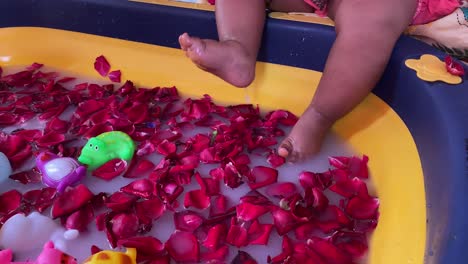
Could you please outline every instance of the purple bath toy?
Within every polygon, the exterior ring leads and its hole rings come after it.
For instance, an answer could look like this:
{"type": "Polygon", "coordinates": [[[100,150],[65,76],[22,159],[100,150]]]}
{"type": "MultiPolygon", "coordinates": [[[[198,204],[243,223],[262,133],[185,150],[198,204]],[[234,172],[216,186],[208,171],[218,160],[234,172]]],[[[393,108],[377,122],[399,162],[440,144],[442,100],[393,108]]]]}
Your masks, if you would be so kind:
{"type": "Polygon", "coordinates": [[[86,167],[79,164],[75,159],[67,157],[61,157],[49,152],[42,152],[37,156],[36,161],[37,166],[40,171],[42,175],[42,181],[46,186],[56,188],[59,193],[64,192],[67,187],[76,184],[84,178],[86,174],[86,167]]]}

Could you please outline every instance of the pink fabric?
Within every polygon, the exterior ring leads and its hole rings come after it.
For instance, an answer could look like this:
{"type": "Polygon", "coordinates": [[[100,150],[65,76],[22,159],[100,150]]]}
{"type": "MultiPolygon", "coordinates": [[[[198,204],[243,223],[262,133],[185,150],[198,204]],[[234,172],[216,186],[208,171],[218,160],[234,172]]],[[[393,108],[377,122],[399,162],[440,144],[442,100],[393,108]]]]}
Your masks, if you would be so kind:
{"type": "Polygon", "coordinates": [[[415,15],[414,15],[412,24],[417,25],[426,24],[432,22],[448,15],[455,11],[461,4],[460,0],[419,0],[419,3],[415,15]]]}
{"type": "MultiPolygon", "coordinates": [[[[434,21],[450,14],[456,10],[456,8],[461,7],[461,0],[419,0],[418,6],[415,15],[414,15],[412,24],[415,25],[425,24],[434,21]]],[[[303,0],[317,10],[314,12],[321,16],[327,16],[327,8],[328,0],[303,0]]]]}
{"type": "Polygon", "coordinates": [[[321,16],[326,16],[327,14],[327,8],[328,0],[304,0],[307,4],[311,5],[315,10],[315,13],[321,16]]]}

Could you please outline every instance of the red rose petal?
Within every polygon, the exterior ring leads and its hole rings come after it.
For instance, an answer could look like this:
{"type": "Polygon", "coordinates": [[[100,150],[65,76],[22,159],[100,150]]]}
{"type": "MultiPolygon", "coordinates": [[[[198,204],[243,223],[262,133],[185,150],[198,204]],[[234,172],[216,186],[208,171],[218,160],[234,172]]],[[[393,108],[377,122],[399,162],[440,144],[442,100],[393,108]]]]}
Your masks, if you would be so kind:
{"type": "Polygon", "coordinates": [[[202,191],[208,196],[214,196],[219,194],[220,193],[220,189],[219,180],[210,178],[204,178],[197,172],[194,174],[195,178],[200,186],[202,191]]]}
{"type": "Polygon", "coordinates": [[[200,258],[200,259],[202,262],[203,263],[225,263],[224,261],[227,256],[229,252],[229,248],[227,245],[223,245],[214,251],[202,252],[200,258]]]}
{"type": "Polygon", "coordinates": [[[40,190],[32,190],[25,193],[24,193],[23,197],[23,201],[26,205],[26,206],[30,205],[31,206],[40,213],[44,212],[47,209],[52,205],[56,197],[56,190],[55,188],[51,188],[47,187],[49,188],[44,188],[40,190]]]}
{"type": "Polygon", "coordinates": [[[221,194],[214,197],[210,207],[210,217],[217,216],[225,213],[227,209],[227,202],[228,204],[227,198],[223,195],[221,194]]]}
{"type": "Polygon", "coordinates": [[[111,209],[116,212],[125,211],[131,208],[133,205],[138,199],[138,197],[131,194],[129,194],[121,192],[116,192],[111,195],[111,196],[107,197],[104,203],[106,207],[107,207],[111,209]]]}
{"type": "Polygon", "coordinates": [[[186,211],[178,212],[174,213],[174,222],[176,229],[182,231],[193,232],[203,224],[204,220],[202,216],[195,212],[188,210],[186,211]]]}
{"type": "Polygon", "coordinates": [[[148,179],[141,179],[139,180],[133,181],[133,182],[125,186],[120,189],[121,191],[126,193],[131,194],[147,199],[151,198],[153,195],[154,187],[154,183],[152,182],[148,179]]]}
{"type": "Polygon", "coordinates": [[[332,244],[325,240],[315,237],[313,237],[307,241],[307,245],[312,249],[330,264],[348,264],[352,263],[350,257],[341,250],[332,244]]]}
{"type": "Polygon", "coordinates": [[[134,214],[123,213],[119,213],[112,218],[110,222],[112,226],[112,231],[118,239],[127,238],[135,236],[137,232],[138,228],[138,219],[136,215],[134,214]]]}
{"type": "Polygon", "coordinates": [[[135,248],[137,251],[137,259],[138,263],[147,260],[153,260],[157,258],[162,256],[165,252],[164,244],[156,238],[151,236],[144,236],[140,237],[135,237],[118,240],[118,246],[129,248],[135,248]]]}
{"type": "Polygon", "coordinates": [[[85,185],[81,184],[75,187],[67,189],[64,193],[59,196],[58,197],[53,204],[52,211],[52,218],[56,219],[55,218],[68,215],[76,211],[82,207],[92,199],[94,195],[85,185]]]}
{"type": "Polygon", "coordinates": [[[273,152],[269,154],[267,158],[267,162],[274,168],[276,168],[282,166],[285,162],[285,158],[281,156],[280,156],[274,152],[273,152]]]}
{"type": "Polygon", "coordinates": [[[159,219],[163,214],[165,210],[165,206],[163,202],[157,197],[151,199],[142,201],[136,203],[135,208],[138,217],[140,218],[144,216],[148,218],[152,221],[159,219]]]}
{"type": "Polygon", "coordinates": [[[462,64],[455,61],[454,60],[451,56],[446,56],[444,61],[445,61],[446,68],[449,73],[453,75],[463,77],[465,73],[462,64]]]}
{"type": "Polygon", "coordinates": [[[17,115],[16,115],[12,113],[0,113],[0,125],[3,126],[8,126],[12,125],[16,123],[18,119],[17,115]]]}
{"type": "Polygon", "coordinates": [[[91,255],[93,255],[99,252],[103,251],[103,250],[95,245],[92,245],[90,251],[91,251],[91,255]]]}
{"type": "Polygon", "coordinates": [[[234,246],[238,248],[244,247],[248,245],[248,235],[247,230],[243,227],[239,225],[231,223],[226,239],[227,243],[234,246]]]}
{"type": "Polygon", "coordinates": [[[36,183],[40,183],[41,181],[41,175],[37,169],[31,169],[31,170],[20,172],[10,175],[9,178],[15,181],[19,182],[23,184],[36,183]]]}
{"type": "Polygon", "coordinates": [[[123,174],[125,171],[127,167],[127,162],[124,160],[118,159],[114,159],[107,162],[98,168],[93,171],[92,174],[94,176],[104,180],[109,181],[123,174]]]}
{"type": "Polygon", "coordinates": [[[91,223],[94,218],[94,214],[93,209],[91,205],[88,205],[77,211],[73,213],[68,217],[66,221],[65,226],[67,229],[75,229],[81,232],[85,231],[87,230],[87,226],[91,223]]]}
{"type": "MultiPolygon", "coordinates": [[[[239,250],[237,254],[234,258],[231,264],[257,264],[257,261],[250,255],[247,252],[239,250]]],[[[214,0],[208,0],[210,3],[214,5],[214,0]]]]}
{"type": "Polygon", "coordinates": [[[110,65],[106,58],[102,55],[98,57],[97,57],[94,63],[94,68],[102,77],[106,77],[108,74],[110,70],[110,65]]]}
{"type": "Polygon", "coordinates": [[[2,215],[8,214],[12,212],[17,209],[20,205],[22,197],[21,193],[20,193],[16,190],[11,190],[0,195],[0,214],[4,214],[2,215]]]}
{"type": "Polygon", "coordinates": [[[299,182],[303,188],[304,189],[312,188],[313,187],[317,187],[323,190],[329,187],[332,183],[332,179],[331,174],[327,173],[316,173],[305,171],[304,171],[300,173],[299,178],[299,182]]]}
{"type": "Polygon", "coordinates": [[[349,255],[354,259],[358,259],[363,257],[368,248],[366,235],[362,233],[348,232],[337,232],[332,236],[331,240],[333,244],[345,252],[349,255]]]}
{"type": "Polygon", "coordinates": [[[168,252],[173,259],[178,262],[198,262],[200,253],[199,250],[199,245],[196,238],[192,233],[180,231],[175,231],[170,237],[168,241],[166,242],[165,247],[168,252]]]}
{"type": "Polygon", "coordinates": [[[294,183],[290,182],[281,182],[283,183],[278,183],[268,186],[266,190],[266,194],[269,196],[279,198],[287,198],[297,193],[296,185],[294,183]]]}
{"type": "Polygon", "coordinates": [[[65,141],[65,136],[62,134],[52,131],[48,133],[41,137],[36,140],[36,144],[41,147],[49,147],[54,146],[65,141]]]}
{"type": "Polygon", "coordinates": [[[288,211],[284,210],[280,208],[276,208],[272,210],[272,215],[274,222],[275,227],[277,231],[280,236],[284,235],[295,228],[298,224],[298,223],[294,216],[288,211]]]}
{"type": "Polygon", "coordinates": [[[238,219],[245,221],[251,221],[256,219],[269,211],[271,209],[267,206],[261,205],[257,205],[247,202],[242,202],[236,206],[236,210],[238,219]]]}
{"type": "Polygon", "coordinates": [[[254,220],[248,230],[248,235],[249,245],[267,245],[269,240],[270,234],[273,228],[273,224],[261,224],[257,221],[259,220],[254,220]]]}
{"type": "Polygon", "coordinates": [[[267,167],[263,166],[257,166],[252,169],[252,176],[256,179],[252,182],[249,182],[249,184],[250,188],[254,190],[274,183],[277,181],[278,173],[278,171],[272,168],[267,167]]]}
{"type": "Polygon", "coordinates": [[[120,83],[121,81],[121,72],[120,70],[117,70],[109,72],[108,76],[111,81],[114,82],[120,83]]]}
{"type": "Polygon", "coordinates": [[[336,206],[332,205],[331,205],[327,207],[325,211],[320,214],[319,217],[317,224],[321,230],[325,233],[328,233],[334,230],[345,227],[346,227],[353,223],[350,220],[342,210],[336,206]]]}
{"type": "Polygon", "coordinates": [[[152,162],[146,159],[139,159],[135,162],[132,162],[128,170],[123,177],[128,178],[135,178],[144,177],[145,175],[153,170],[155,166],[152,162]]]}
{"type": "Polygon", "coordinates": [[[166,139],[157,145],[156,150],[161,154],[167,156],[171,154],[176,152],[176,145],[172,142],[170,142],[166,139]]]}
{"type": "Polygon", "coordinates": [[[60,134],[65,133],[68,131],[69,126],[69,122],[62,120],[57,117],[56,117],[52,119],[46,124],[45,133],[53,131],[60,134]]]}
{"type": "Polygon", "coordinates": [[[344,197],[349,198],[353,197],[354,196],[358,196],[363,198],[367,198],[369,196],[366,184],[361,180],[359,178],[355,177],[355,178],[338,181],[328,189],[344,197]]]}
{"type": "Polygon", "coordinates": [[[225,224],[217,224],[209,229],[206,238],[203,243],[203,246],[209,249],[210,250],[215,250],[219,248],[225,241],[227,234],[228,229],[227,228],[225,224]]]}
{"type": "Polygon", "coordinates": [[[292,126],[296,123],[298,119],[295,115],[288,111],[282,110],[277,110],[267,114],[266,119],[270,122],[276,123],[277,122],[283,125],[288,126],[292,126]]]}
{"type": "Polygon", "coordinates": [[[349,201],[344,211],[352,217],[358,219],[375,219],[377,216],[377,211],[379,207],[379,200],[375,198],[370,197],[366,198],[356,197],[352,197],[349,201]]]}
{"type": "Polygon", "coordinates": [[[16,130],[11,133],[13,135],[15,135],[23,138],[29,141],[30,141],[34,140],[42,136],[42,131],[37,129],[19,129],[21,130],[16,130]]]}
{"type": "Polygon", "coordinates": [[[145,122],[148,118],[148,106],[147,104],[135,103],[130,107],[124,110],[124,113],[127,114],[128,120],[136,124],[139,124],[145,122]]]}
{"type": "Polygon", "coordinates": [[[184,206],[185,208],[194,207],[201,210],[205,209],[209,207],[211,202],[210,197],[205,194],[202,190],[194,190],[186,193],[184,200],[184,206]]]}

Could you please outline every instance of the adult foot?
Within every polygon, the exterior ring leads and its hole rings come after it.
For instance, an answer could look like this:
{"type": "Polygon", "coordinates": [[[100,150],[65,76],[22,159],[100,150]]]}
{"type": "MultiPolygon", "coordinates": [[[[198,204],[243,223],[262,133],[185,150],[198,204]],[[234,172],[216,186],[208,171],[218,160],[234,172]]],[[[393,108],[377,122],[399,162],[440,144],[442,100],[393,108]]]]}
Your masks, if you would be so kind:
{"type": "Polygon", "coordinates": [[[189,36],[186,32],[179,37],[179,42],[182,49],[186,52],[186,56],[192,60],[198,67],[219,77],[232,85],[243,88],[251,84],[255,76],[255,68],[256,58],[253,58],[239,42],[233,40],[223,41],[218,41],[207,39],[202,39],[189,36]]]}

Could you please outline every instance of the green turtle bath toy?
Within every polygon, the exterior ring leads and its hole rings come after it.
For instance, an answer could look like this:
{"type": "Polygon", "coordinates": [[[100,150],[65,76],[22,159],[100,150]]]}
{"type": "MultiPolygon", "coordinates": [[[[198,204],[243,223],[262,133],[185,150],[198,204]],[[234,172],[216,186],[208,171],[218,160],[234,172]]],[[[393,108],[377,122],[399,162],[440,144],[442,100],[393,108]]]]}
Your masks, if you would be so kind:
{"type": "Polygon", "coordinates": [[[107,162],[114,159],[121,159],[130,162],[133,157],[136,147],[134,141],[126,133],[118,131],[110,131],[89,139],[85,146],[84,146],[78,159],[79,162],[87,165],[89,170],[93,170],[101,166],[107,162]]]}

